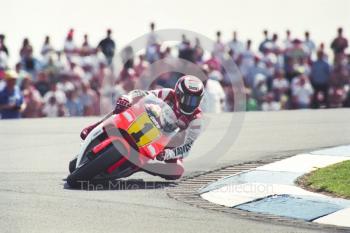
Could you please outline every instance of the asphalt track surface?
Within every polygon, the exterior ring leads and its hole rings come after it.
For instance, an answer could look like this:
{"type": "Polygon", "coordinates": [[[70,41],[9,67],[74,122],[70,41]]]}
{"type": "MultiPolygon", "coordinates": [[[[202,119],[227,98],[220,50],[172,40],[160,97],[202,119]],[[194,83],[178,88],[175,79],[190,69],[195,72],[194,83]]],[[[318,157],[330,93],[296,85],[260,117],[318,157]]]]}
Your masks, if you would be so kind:
{"type": "MultiPolygon", "coordinates": [[[[161,232],[242,232],[246,233],[255,232],[288,232],[292,233],[303,232],[321,232],[313,230],[249,220],[236,216],[192,207],[167,197],[166,189],[153,189],[166,186],[170,183],[159,178],[140,173],[131,177],[125,185],[101,191],[72,190],[66,189],[63,180],[67,175],[68,162],[78,150],[80,142],[79,135],[80,129],[98,118],[68,118],[66,119],[41,119],[14,121],[0,121],[0,232],[28,233],[55,232],[150,232],[154,233],[161,232]],[[147,181],[145,185],[139,179],[147,181]]],[[[212,169],[224,164],[231,164],[273,157],[280,155],[290,155],[319,148],[350,143],[350,110],[316,110],[271,112],[267,113],[259,112],[247,113],[238,138],[232,144],[225,155],[221,157],[218,162],[205,162],[198,166],[194,163],[186,168],[186,175],[212,169]]],[[[232,114],[211,115],[212,122],[195,146],[193,153],[197,153],[213,141],[216,135],[225,130],[232,114]]]]}

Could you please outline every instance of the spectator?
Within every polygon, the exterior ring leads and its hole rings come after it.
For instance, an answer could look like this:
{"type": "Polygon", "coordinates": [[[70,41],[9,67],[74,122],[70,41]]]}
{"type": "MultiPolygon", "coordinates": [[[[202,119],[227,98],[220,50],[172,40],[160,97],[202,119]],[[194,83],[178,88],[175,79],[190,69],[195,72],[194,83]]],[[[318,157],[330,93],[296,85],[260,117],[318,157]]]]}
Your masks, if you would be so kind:
{"type": "Polygon", "coordinates": [[[41,49],[41,54],[44,58],[45,57],[49,54],[55,51],[54,50],[54,49],[50,42],[50,37],[48,36],[46,36],[44,42],[44,43],[41,49]]]}
{"type": "Polygon", "coordinates": [[[239,56],[244,50],[244,45],[240,40],[239,41],[237,37],[237,33],[235,30],[233,33],[233,37],[231,41],[228,44],[228,48],[233,51],[235,61],[238,58],[239,56]]]}
{"type": "Polygon", "coordinates": [[[240,56],[239,55],[238,64],[240,65],[240,69],[243,76],[245,77],[248,73],[250,68],[254,66],[255,54],[252,50],[251,48],[252,42],[251,40],[248,40],[246,45],[246,49],[242,52],[240,56]]]}
{"type": "Polygon", "coordinates": [[[23,40],[22,47],[20,50],[20,57],[23,59],[21,60],[26,60],[32,57],[33,52],[33,48],[30,43],[28,38],[26,38],[23,40]]]}
{"type": "Polygon", "coordinates": [[[59,69],[59,70],[64,72],[65,71],[69,69],[69,62],[67,57],[64,52],[57,51],[56,54],[57,55],[56,59],[53,59],[53,65],[59,69]]]}
{"type": "Polygon", "coordinates": [[[212,79],[213,78],[208,78],[204,83],[205,88],[205,92],[201,106],[203,111],[209,113],[220,113],[223,111],[224,107],[225,94],[223,89],[218,80],[212,79]]]}
{"type": "Polygon", "coordinates": [[[8,56],[9,56],[9,52],[7,46],[5,44],[5,36],[4,34],[0,34],[0,51],[2,51],[8,56]]]}
{"type": "Polygon", "coordinates": [[[77,48],[75,43],[74,40],[74,29],[70,29],[67,35],[64,45],[64,49],[63,49],[65,54],[66,54],[68,61],[70,61],[73,55],[77,52],[77,48]]]}
{"type": "Polygon", "coordinates": [[[0,111],[1,119],[13,119],[20,118],[25,106],[23,99],[23,96],[21,92],[19,87],[16,84],[16,80],[17,82],[18,75],[15,71],[9,70],[5,72],[5,84],[0,91],[0,111]]]}
{"type": "Polygon", "coordinates": [[[86,33],[84,36],[83,43],[80,49],[80,56],[83,56],[81,57],[92,55],[94,52],[93,48],[90,46],[88,36],[86,33]]]}
{"type": "Polygon", "coordinates": [[[55,96],[50,96],[50,97],[46,103],[45,104],[43,110],[43,115],[47,117],[60,117],[67,116],[67,111],[64,106],[63,104],[57,102],[55,96]]]}
{"type": "Polygon", "coordinates": [[[23,117],[28,118],[41,117],[42,109],[43,105],[43,101],[42,97],[39,92],[35,87],[32,82],[30,76],[27,76],[22,82],[21,87],[24,97],[25,108],[22,115],[23,117]]]}
{"type": "Polygon", "coordinates": [[[271,40],[269,39],[268,32],[269,31],[265,30],[263,32],[264,40],[260,43],[259,47],[259,51],[262,53],[264,52],[266,44],[270,42],[271,40]]]}
{"type": "Polygon", "coordinates": [[[234,51],[230,49],[227,53],[227,55],[223,63],[223,76],[224,74],[223,81],[223,85],[231,85],[233,81],[240,79],[240,73],[238,73],[238,69],[237,69],[234,51]]]}
{"type": "Polygon", "coordinates": [[[67,112],[69,116],[82,116],[83,112],[83,107],[76,95],[76,91],[74,89],[66,92],[66,95],[67,99],[65,105],[67,112]]]}
{"type": "Polygon", "coordinates": [[[156,23],[152,22],[150,24],[150,32],[148,36],[147,45],[148,46],[154,45],[155,44],[159,44],[160,42],[158,36],[155,31],[155,24],[156,23]]]}
{"type": "Polygon", "coordinates": [[[109,65],[112,63],[114,55],[116,50],[116,46],[114,41],[111,37],[112,32],[111,29],[108,29],[107,31],[107,35],[105,39],[101,40],[98,45],[98,48],[100,48],[102,52],[105,56],[109,65]]]}
{"type": "Polygon", "coordinates": [[[292,45],[291,33],[290,30],[286,30],[286,38],[283,42],[283,45],[285,50],[289,49],[292,45]]]}
{"type": "Polygon", "coordinates": [[[56,83],[52,83],[50,86],[50,91],[47,92],[44,96],[44,102],[49,105],[50,101],[55,102],[55,103],[64,105],[66,102],[66,97],[65,93],[57,88],[57,84],[56,83]],[[53,101],[51,97],[55,97],[53,101]]]}
{"type": "Polygon", "coordinates": [[[322,51],[317,52],[317,59],[312,65],[311,70],[311,74],[310,76],[312,85],[315,91],[313,99],[313,107],[317,108],[320,107],[321,102],[319,98],[320,95],[323,96],[323,104],[326,104],[328,101],[328,91],[329,87],[330,71],[330,66],[327,61],[324,60],[324,55],[322,51]]]}
{"type": "Polygon", "coordinates": [[[186,60],[190,62],[195,62],[195,52],[191,45],[190,41],[188,40],[184,37],[183,39],[184,39],[181,43],[179,47],[182,48],[179,51],[179,58],[186,60]]]}
{"type": "Polygon", "coordinates": [[[190,43],[185,34],[182,34],[181,37],[181,41],[178,46],[178,50],[180,54],[183,50],[185,50],[188,45],[189,43],[190,45],[190,43]]]}
{"type": "Polygon", "coordinates": [[[338,34],[336,38],[332,41],[331,46],[332,51],[333,50],[335,58],[336,57],[340,55],[343,55],[345,50],[348,46],[348,42],[346,38],[344,37],[343,36],[343,30],[342,28],[338,28],[338,34]]]}
{"type": "Polygon", "coordinates": [[[22,65],[21,66],[26,72],[30,73],[33,78],[34,81],[36,81],[36,73],[39,68],[39,63],[37,59],[33,57],[33,48],[30,43],[28,38],[25,38],[23,41],[22,47],[20,51],[21,61],[22,65]]]}
{"type": "Polygon", "coordinates": [[[50,84],[47,76],[45,72],[42,71],[38,73],[38,79],[36,83],[35,81],[35,87],[39,92],[41,96],[44,96],[50,89],[50,84]]]}
{"type": "Polygon", "coordinates": [[[248,88],[247,87],[245,91],[246,93],[246,110],[249,111],[255,111],[259,110],[258,104],[256,99],[252,96],[251,91],[252,90],[248,88]]]}
{"type": "Polygon", "coordinates": [[[265,76],[269,75],[265,67],[261,62],[260,58],[257,56],[255,56],[254,59],[254,65],[251,67],[250,68],[247,73],[244,77],[244,80],[247,87],[252,88],[254,85],[255,81],[254,79],[256,78],[257,74],[261,74],[265,76]]]}
{"type": "Polygon", "coordinates": [[[265,74],[268,79],[267,82],[268,82],[268,86],[271,87],[272,79],[276,68],[280,68],[281,64],[277,63],[279,62],[277,57],[275,53],[274,52],[275,49],[273,44],[272,42],[268,42],[265,46],[265,51],[264,49],[263,55],[261,59],[262,66],[265,70],[265,74]]]}
{"type": "Polygon", "coordinates": [[[4,51],[0,51],[0,72],[2,72],[8,68],[8,56],[4,51]]]}
{"type": "Polygon", "coordinates": [[[263,102],[261,107],[263,111],[276,111],[281,110],[281,106],[280,102],[276,101],[272,92],[271,92],[267,94],[266,98],[263,102]]]}
{"type": "Polygon", "coordinates": [[[295,71],[299,72],[300,73],[304,73],[305,75],[310,76],[311,72],[311,68],[309,60],[307,57],[303,57],[305,58],[298,59],[296,64],[294,64],[294,67],[295,71]]]}
{"type": "Polygon", "coordinates": [[[320,43],[320,45],[318,49],[317,53],[320,52],[323,54],[323,58],[327,63],[328,61],[328,57],[329,57],[327,53],[325,51],[325,47],[324,43],[320,43]]]}
{"type": "Polygon", "coordinates": [[[275,77],[272,82],[272,90],[276,99],[280,99],[288,95],[289,88],[290,88],[288,80],[285,78],[283,70],[279,70],[275,72],[275,77]]]}
{"type": "Polygon", "coordinates": [[[342,107],[345,100],[346,100],[348,91],[350,77],[350,73],[346,66],[340,63],[334,65],[334,67],[331,73],[330,83],[329,94],[328,92],[329,102],[329,107],[334,108],[342,107]]]}
{"type": "Polygon", "coordinates": [[[172,57],[171,51],[171,47],[167,46],[164,51],[162,51],[160,52],[161,56],[161,59],[169,58],[172,57]]]}
{"type": "Polygon", "coordinates": [[[97,94],[91,87],[89,83],[90,82],[83,82],[82,85],[82,89],[81,91],[82,93],[80,97],[80,101],[79,102],[81,103],[83,110],[83,115],[86,116],[94,116],[99,115],[99,107],[100,103],[99,102],[99,98],[97,94]]]}
{"type": "Polygon", "coordinates": [[[198,64],[199,64],[203,63],[203,59],[204,51],[201,45],[199,38],[195,38],[194,53],[194,61],[198,64]]]}
{"type": "Polygon", "coordinates": [[[145,59],[144,55],[142,53],[140,56],[139,54],[139,58],[138,65],[137,63],[134,67],[135,72],[137,77],[141,77],[142,74],[144,70],[146,70],[149,65],[145,59]]]}
{"type": "Polygon", "coordinates": [[[211,70],[215,70],[220,71],[221,69],[221,63],[219,59],[215,56],[213,52],[212,51],[211,56],[204,64],[208,65],[208,66],[211,70]]]}
{"type": "Polygon", "coordinates": [[[149,32],[146,48],[146,60],[150,63],[152,63],[156,61],[160,58],[160,53],[159,55],[160,50],[160,46],[158,37],[156,33],[155,32],[155,24],[152,22],[150,25],[150,34],[149,32]]]}
{"type": "Polygon", "coordinates": [[[225,50],[225,46],[223,42],[221,40],[221,32],[219,31],[217,31],[216,36],[216,42],[214,44],[213,52],[214,56],[218,58],[221,61],[219,62],[223,62],[225,50]]]}
{"type": "Polygon", "coordinates": [[[309,108],[310,107],[312,102],[312,98],[314,91],[306,75],[303,74],[298,77],[296,77],[294,82],[292,86],[292,92],[294,100],[295,106],[296,108],[301,109],[309,108]]]}
{"type": "Polygon", "coordinates": [[[310,34],[307,30],[305,33],[305,38],[304,42],[303,42],[306,49],[306,51],[310,60],[311,60],[312,56],[315,51],[316,47],[315,43],[310,39],[310,34]]]}
{"type": "Polygon", "coordinates": [[[209,79],[219,81],[217,82],[221,82],[223,81],[223,77],[222,73],[218,70],[213,68],[213,67],[205,65],[207,70],[207,75],[209,79]]]}
{"type": "Polygon", "coordinates": [[[257,100],[258,106],[262,106],[261,105],[265,98],[268,93],[268,90],[267,79],[265,75],[258,73],[254,79],[253,89],[253,97],[257,100]]]}
{"type": "Polygon", "coordinates": [[[282,49],[278,41],[278,36],[277,34],[273,34],[270,44],[271,44],[270,52],[274,53],[275,55],[279,55],[281,53],[282,49]]]}
{"type": "Polygon", "coordinates": [[[284,67],[287,79],[291,81],[293,77],[297,76],[299,71],[297,69],[301,63],[302,65],[305,58],[307,58],[307,53],[304,44],[298,39],[294,39],[291,46],[285,51],[284,58],[284,67]]]}

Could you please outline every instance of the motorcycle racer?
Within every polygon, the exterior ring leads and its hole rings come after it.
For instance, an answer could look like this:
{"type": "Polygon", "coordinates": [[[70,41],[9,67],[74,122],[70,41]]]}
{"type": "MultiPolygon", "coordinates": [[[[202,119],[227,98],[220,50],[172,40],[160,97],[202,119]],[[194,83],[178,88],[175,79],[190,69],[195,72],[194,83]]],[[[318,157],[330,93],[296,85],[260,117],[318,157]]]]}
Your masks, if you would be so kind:
{"type": "MultiPolygon", "coordinates": [[[[182,160],[188,155],[191,148],[201,131],[201,111],[199,107],[204,93],[204,86],[201,80],[194,76],[186,75],[180,78],[177,82],[174,89],[166,88],[148,91],[140,90],[134,90],[125,95],[122,96],[117,100],[115,108],[110,114],[118,114],[126,110],[143,97],[147,95],[154,95],[164,101],[173,109],[177,119],[177,124],[181,131],[176,136],[157,157],[158,163],[151,163],[146,165],[142,170],[150,174],[159,176],[166,179],[172,180],[180,178],[184,171],[182,160]]],[[[87,136],[102,120],[83,129],[80,136],[84,140],[87,136]]]]}

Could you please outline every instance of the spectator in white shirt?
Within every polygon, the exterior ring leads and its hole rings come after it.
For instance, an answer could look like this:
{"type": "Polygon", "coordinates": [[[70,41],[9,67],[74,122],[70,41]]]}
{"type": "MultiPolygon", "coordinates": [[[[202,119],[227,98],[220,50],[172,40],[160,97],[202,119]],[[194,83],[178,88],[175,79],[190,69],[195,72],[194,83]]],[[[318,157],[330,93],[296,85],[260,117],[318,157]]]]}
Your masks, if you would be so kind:
{"type": "Polygon", "coordinates": [[[225,46],[223,42],[221,40],[221,32],[219,31],[218,30],[216,34],[217,38],[216,41],[214,45],[213,52],[214,56],[220,60],[220,62],[223,62],[224,58],[225,50],[225,46]]]}
{"type": "Polygon", "coordinates": [[[291,33],[290,30],[286,30],[286,38],[283,42],[283,45],[284,49],[287,49],[291,47],[292,45],[291,33]]]}
{"type": "Polygon", "coordinates": [[[221,85],[217,80],[209,78],[209,79],[204,82],[205,88],[205,92],[201,105],[201,107],[204,112],[213,113],[221,113],[223,110],[225,97],[225,93],[221,85]]]}
{"type": "Polygon", "coordinates": [[[69,29],[71,30],[69,31],[64,44],[64,51],[68,60],[70,61],[72,56],[76,53],[77,49],[76,44],[75,44],[73,36],[74,36],[74,31],[73,29],[69,29]]]}
{"type": "Polygon", "coordinates": [[[146,48],[146,60],[150,63],[152,63],[159,59],[160,57],[159,51],[160,43],[158,36],[155,31],[155,24],[152,22],[150,25],[150,31],[148,37],[146,48]]]}
{"type": "Polygon", "coordinates": [[[44,42],[44,43],[41,50],[41,54],[44,58],[45,57],[52,52],[54,52],[54,49],[50,42],[50,37],[48,36],[46,36],[44,42]]]}
{"type": "Polygon", "coordinates": [[[307,30],[305,33],[305,38],[304,42],[303,42],[307,52],[309,58],[314,58],[312,57],[315,51],[316,47],[315,43],[310,39],[310,34],[307,30]]]}
{"type": "Polygon", "coordinates": [[[57,117],[68,116],[67,111],[64,106],[63,104],[58,103],[55,97],[53,96],[51,96],[48,101],[49,102],[45,103],[43,110],[43,115],[47,117],[57,117]]]}
{"type": "Polygon", "coordinates": [[[300,109],[309,108],[311,104],[314,91],[312,86],[309,81],[307,76],[303,74],[298,77],[294,78],[293,82],[292,83],[292,93],[295,106],[295,107],[300,109]]]}
{"type": "Polygon", "coordinates": [[[237,38],[237,33],[235,30],[233,33],[233,37],[231,41],[227,43],[229,44],[227,45],[229,49],[233,51],[235,61],[237,59],[239,55],[243,52],[244,48],[244,44],[239,40],[237,38]]]}
{"type": "Polygon", "coordinates": [[[275,78],[273,79],[272,86],[272,90],[277,98],[278,99],[279,99],[283,96],[288,94],[289,86],[289,81],[285,78],[283,70],[277,70],[275,74],[275,78]]]}
{"type": "Polygon", "coordinates": [[[48,104],[51,98],[51,97],[55,97],[55,102],[59,103],[64,105],[66,102],[66,97],[65,93],[57,88],[57,84],[53,83],[50,87],[50,91],[47,92],[44,96],[44,102],[48,104]]]}
{"type": "Polygon", "coordinates": [[[272,92],[268,93],[264,102],[263,102],[261,107],[263,111],[276,111],[281,110],[281,103],[275,100],[274,95],[275,94],[271,93],[272,92]]]}

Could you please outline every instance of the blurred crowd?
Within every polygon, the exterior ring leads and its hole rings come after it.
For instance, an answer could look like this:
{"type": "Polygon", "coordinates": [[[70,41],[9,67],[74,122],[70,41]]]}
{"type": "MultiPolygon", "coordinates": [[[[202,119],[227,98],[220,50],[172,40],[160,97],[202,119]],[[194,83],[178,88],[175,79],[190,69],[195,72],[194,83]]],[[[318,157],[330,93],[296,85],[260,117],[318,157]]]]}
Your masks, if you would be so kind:
{"type": "Polygon", "coordinates": [[[79,45],[76,41],[74,28],[69,30],[62,48],[56,48],[51,44],[50,37],[46,36],[42,45],[39,56],[34,56],[32,43],[26,37],[19,52],[19,60],[13,68],[8,65],[10,53],[6,45],[7,39],[4,34],[0,34],[0,110],[1,118],[20,118],[74,116],[91,116],[104,114],[103,106],[111,109],[116,98],[136,88],[150,87],[149,88],[173,87],[181,74],[175,72],[163,73],[148,86],[152,74],[150,64],[165,58],[180,58],[198,65],[208,78],[205,82],[206,93],[202,105],[204,112],[234,111],[235,101],[232,83],[238,76],[243,78],[245,89],[247,111],[263,110],[268,111],[290,109],[350,107],[350,55],[346,53],[348,42],[344,36],[342,28],[338,28],[336,36],[330,45],[316,44],[307,30],[303,39],[293,37],[289,29],[281,40],[277,34],[270,34],[268,30],[263,30],[263,41],[257,45],[258,49],[253,49],[253,43],[250,39],[243,43],[239,38],[237,32],[233,32],[232,39],[223,42],[221,32],[217,31],[215,45],[209,53],[202,46],[199,38],[188,38],[183,34],[179,45],[163,45],[155,29],[155,24],[151,23],[144,53],[134,53],[132,46],[124,48],[120,57],[116,57],[116,44],[112,37],[112,31],[108,29],[105,37],[96,45],[91,45],[87,34],[83,35],[83,40],[79,45]],[[115,59],[120,59],[122,65],[121,69],[115,69],[115,59]],[[232,61],[238,66],[232,68],[232,61]],[[332,54],[327,53],[329,48],[332,54]]]}

